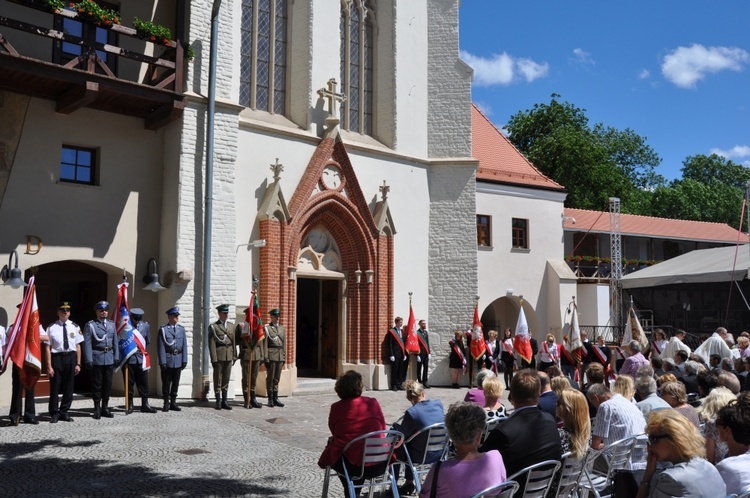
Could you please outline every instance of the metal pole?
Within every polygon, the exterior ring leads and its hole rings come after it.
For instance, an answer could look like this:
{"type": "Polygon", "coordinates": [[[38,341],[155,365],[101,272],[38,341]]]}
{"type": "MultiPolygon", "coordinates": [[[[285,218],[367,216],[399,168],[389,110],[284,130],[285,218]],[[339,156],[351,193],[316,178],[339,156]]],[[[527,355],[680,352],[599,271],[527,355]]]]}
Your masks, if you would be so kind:
{"type": "Polygon", "coordinates": [[[212,226],[213,176],[215,103],[216,97],[216,63],[218,48],[218,17],[221,5],[221,0],[214,0],[211,16],[211,29],[209,67],[209,79],[207,113],[206,154],[204,228],[203,277],[202,316],[202,329],[201,334],[203,346],[202,364],[201,366],[203,385],[202,401],[206,401],[210,385],[208,369],[209,362],[207,333],[210,323],[210,302],[212,226]]]}

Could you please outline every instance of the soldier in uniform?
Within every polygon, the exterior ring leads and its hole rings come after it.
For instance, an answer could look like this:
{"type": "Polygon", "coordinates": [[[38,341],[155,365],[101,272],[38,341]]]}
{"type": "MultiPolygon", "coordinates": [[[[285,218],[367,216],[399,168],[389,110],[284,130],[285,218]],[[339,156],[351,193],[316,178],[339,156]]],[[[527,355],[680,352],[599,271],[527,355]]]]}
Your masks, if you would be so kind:
{"type": "Polygon", "coordinates": [[[281,371],[286,358],[286,335],[284,326],[279,324],[279,320],[281,312],[277,307],[269,312],[271,322],[265,326],[265,330],[267,354],[265,360],[265,364],[267,371],[266,383],[269,407],[282,407],[285,405],[279,401],[278,394],[278,387],[281,375],[281,371]]]}
{"type": "Polygon", "coordinates": [[[216,403],[215,409],[232,409],[227,401],[228,389],[232,367],[237,358],[234,333],[234,324],[227,321],[229,309],[229,305],[223,304],[216,308],[220,319],[208,327],[208,338],[210,358],[213,369],[213,378],[216,403]]]}
{"type": "Polygon", "coordinates": [[[119,351],[114,323],[107,319],[109,303],[105,301],[100,301],[95,306],[96,320],[89,321],[84,328],[84,357],[86,366],[92,373],[92,396],[94,403],[93,419],[100,419],[102,415],[107,418],[114,417],[108,406],[111,390],[113,373],[115,366],[119,361],[119,351]]]}
{"type": "Polygon", "coordinates": [[[241,363],[242,375],[242,386],[244,402],[247,408],[260,408],[263,406],[256,400],[256,386],[260,363],[266,359],[266,345],[265,338],[261,339],[258,343],[254,343],[253,334],[249,326],[249,322],[252,312],[251,307],[244,310],[246,318],[245,321],[238,323],[235,330],[235,342],[239,348],[239,358],[241,363]],[[248,370],[251,369],[250,373],[249,400],[248,399],[248,370]]]}
{"type": "Polygon", "coordinates": [[[186,332],[183,326],[178,323],[180,314],[179,308],[175,306],[167,311],[168,323],[160,327],[157,338],[157,346],[159,363],[161,371],[163,402],[164,402],[162,411],[181,411],[180,407],[176,405],[176,400],[181,372],[187,365],[188,355],[186,332]]]}
{"type": "Polygon", "coordinates": [[[417,374],[417,379],[426,389],[430,388],[427,381],[428,376],[429,362],[431,355],[429,343],[429,333],[426,327],[426,321],[422,319],[418,323],[417,336],[420,348],[420,351],[418,355],[417,374]]]}
{"type": "MultiPolygon", "coordinates": [[[[141,412],[148,413],[156,413],[157,410],[149,405],[148,398],[149,393],[148,382],[148,370],[143,370],[143,354],[138,347],[135,353],[128,358],[123,369],[123,377],[126,367],[128,372],[128,402],[127,415],[133,412],[134,387],[137,385],[138,390],[142,400],[141,408],[141,412]]],[[[147,348],[150,343],[150,327],[148,322],[143,321],[143,317],[144,311],[139,308],[132,308],[130,311],[131,324],[134,330],[139,332],[144,341],[144,347],[147,348]]]]}
{"type": "Polygon", "coordinates": [[[69,320],[71,308],[69,302],[63,302],[58,307],[57,312],[58,320],[47,328],[48,339],[44,343],[44,353],[47,364],[47,373],[50,378],[49,410],[51,423],[56,423],[60,420],[71,422],[72,420],[68,413],[73,400],[74,376],[79,374],[81,366],[81,343],[85,341],[81,330],[75,323],[69,320]],[[60,404],[59,393],[62,388],[62,401],[60,404]]]}

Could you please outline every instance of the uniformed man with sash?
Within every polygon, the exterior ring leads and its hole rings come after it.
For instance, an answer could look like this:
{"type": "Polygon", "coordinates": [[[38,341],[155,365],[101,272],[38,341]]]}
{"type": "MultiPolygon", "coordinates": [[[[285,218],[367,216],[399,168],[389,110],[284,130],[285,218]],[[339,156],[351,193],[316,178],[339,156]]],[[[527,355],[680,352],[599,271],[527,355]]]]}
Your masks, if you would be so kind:
{"type": "Polygon", "coordinates": [[[266,343],[264,337],[256,344],[254,335],[250,329],[249,324],[251,319],[252,311],[251,307],[244,310],[246,317],[245,321],[237,323],[235,331],[235,342],[239,348],[239,356],[242,372],[242,386],[244,402],[244,406],[248,408],[260,408],[263,406],[256,400],[256,386],[260,363],[266,359],[266,343]],[[248,387],[248,374],[250,377],[248,387]]]}
{"type": "MultiPolygon", "coordinates": [[[[128,370],[128,407],[126,413],[129,414],[133,412],[133,405],[134,389],[136,385],[141,399],[141,412],[146,413],[156,413],[157,410],[149,405],[148,398],[149,394],[148,381],[148,370],[143,370],[144,355],[138,347],[135,352],[130,356],[123,368],[123,376],[126,369],[128,370]]],[[[150,342],[150,326],[148,322],[143,321],[144,310],[138,308],[130,308],[131,326],[139,332],[144,341],[143,347],[147,349],[150,342]]]]}
{"type": "Polygon", "coordinates": [[[182,411],[176,403],[181,372],[187,365],[188,355],[186,332],[183,326],[178,323],[180,314],[179,307],[174,306],[167,311],[168,323],[160,327],[157,337],[157,348],[159,363],[161,371],[163,406],[162,411],[182,411]]]}
{"type": "Polygon", "coordinates": [[[279,401],[278,394],[278,389],[282,367],[285,362],[286,356],[286,335],[284,326],[280,325],[279,322],[281,312],[279,308],[274,308],[269,313],[270,317],[270,323],[266,325],[265,330],[267,355],[265,360],[265,364],[267,371],[266,385],[268,398],[268,406],[272,407],[276,406],[281,407],[285,405],[279,401]]]}
{"type": "Polygon", "coordinates": [[[425,388],[430,389],[427,381],[429,361],[431,354],[429,343],[429,333],[426,327],[426,321],[422,319],[418,323],[417,336],[420,348],[420,351],[418,355],[417,374],[417,379],[425,388]]]}
{"type": "Polygon", "coordinates": [[[208,332],[210,359],[213,369],[213,379],[216,402],[215,410],[225,409],[230,410],[232,409],[227,400],[229,383],[233,363],[237,360],[235,343],[234,324],[227,321],[229,309],[228,304],[222,304],[216,308],[220,319],[209,326],[208,332]]]}
{"type": "Polygon", "coordinates": [[[389,358],[392,366],[391,373],[391,391],[403,390],[403,383],[406,377],[407,365],[408,358],[405,351],[405,339],[404,341],[405,332],[403,328],[403,317],[396,317],[394,321],[394,327],[389,330],[388,338],[389,358]]]}
{"type": "Polygon", "coordinates": [[[105,301],[100,301],[95,306],[96,319],[88,322],[84,328],[84,359],[86,366],[92,373],[92,396],[94,403],[93,419],[98,419],[102,417],[111,418],[114,417],[108,406],[111,390],[114,369],[120,358],[114,322],[107,319],[109,303],[105,301]]]}

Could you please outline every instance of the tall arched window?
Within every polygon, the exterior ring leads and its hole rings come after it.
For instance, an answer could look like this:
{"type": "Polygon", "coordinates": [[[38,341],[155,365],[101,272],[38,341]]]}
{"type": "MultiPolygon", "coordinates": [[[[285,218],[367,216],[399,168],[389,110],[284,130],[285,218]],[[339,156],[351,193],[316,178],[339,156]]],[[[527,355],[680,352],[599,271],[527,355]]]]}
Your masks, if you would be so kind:
{"type": "Polygon", "coordinates": [[[286,76],[288,0],[242,0],[241,41],[240,94],[240,105],[283,115],[286,109],[286,76]]]}
{"type": "Polygon", "coordinates": [[[341,107],[341,122],[344,129],[372,136],[373,116],[373,84],[375,17],[374,0],[342,0],[342,11],[340,23],[341,49],[341,72],[342,90],[348,98],[341,107]]]}

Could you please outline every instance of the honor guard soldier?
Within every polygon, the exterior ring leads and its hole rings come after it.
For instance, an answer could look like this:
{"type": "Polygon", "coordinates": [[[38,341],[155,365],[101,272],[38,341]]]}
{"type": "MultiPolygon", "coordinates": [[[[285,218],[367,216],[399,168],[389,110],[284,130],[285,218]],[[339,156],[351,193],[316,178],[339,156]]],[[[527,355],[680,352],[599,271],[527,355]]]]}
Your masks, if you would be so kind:
{"type": "MultiPolygon", "coordinates": [[[[25,423],[35,425],[39,423],[36,418],[35,403],[35,385],[30,389],[24,389],[21,380],[20,368],[14,364],[12,368],[12,393],[9,416],[12,425],[16,425],[23,412],[23,419],[25,423]],[[21,400],[20,394],[21,390],[25,390],[25,400],[23,405],[20,404],[21,400]]],[[[43,327],[39,323],[39,338],[41,343],[47,341],[48,337],[43,327]]],[[[13,329],[15,324],[11,324],[8,330],[9,335],[13,329]]],[[[3,334],[3,329],[0,325],[0,339],[3,334]]],[[[0,345],[2,345],[2,340],[0,340],[0,345]]],[[[16,307],[20,308],[20,304],[16,307]]],[[[0,354],[1,359],[3,354],[0,354]]]]}
{"type": "Polygon", "coordinates": [[[237,324],[235,331],[235,341],[239,348],[239,358],[241,363],[242,375],[242,387],[245,406],[248,408],[260,408],[263,406],[256,400],[256,386],[260,363],[266,359],[266,346],[265,337],[256,344],[254,335],[249,326],[249,322],[251,319],[252,311],[250,307],[244,310],[246,320],[237,324]],[[249,383],[248,387],[248,375],[250,375],[249,383]]]}
{"type": "Polygon", "coordinates": [[[270,310],[269,315],[271,316],[270,323],[266,325],[265,330],[267,354],[265,364],[267,371],[266,383],[268,400],[268,406],[272,407],[276,406],[281,407],[285,405],[279,401],[278,394],[278,387],[281,375],[281,371],[286,358],[286,335],[284,326],[280,325],[279,322],[281,311],[277,308],[270,310]]]}
{"type": "Polygon", "coordinates": [[[236,354],[234,324],[228,321],[229,305],[223,304],[216,308],[220,319],[209,326],[208,332],[210,359],[213,369],[213,378],[216,403],[215,409],[232,409],[227,400],[230,377],[232,367],[237,358],[236,354]]]}
{"type": "MultiPolygon", "coordinates": [[[[148,388],[148,370],[143,370],[143,354],[138,347],[135,352],[128,359],[123,369],[123,377],[126,368],[128,372],[128,403],[127,414],[133,413],[134,384],[137,386],[142,402],[140,411],[146,413],[156,413],[157,410],[149,405],[148,400],[149,389],[148,388]]],[[[139,332],[144,341],[143,347],[147,349],[150,342],[150,327],[148,323],[143,320],[144,311],[139,308],[132,308],[130,311],[131,324],[134,330],[139,332]]]]}
{"type": "Polygon", "coordinates": [[[74,386],[74,376],[80,372],[81,364],[81,343],[85,341],[79,326],[69,320],[71,310],[69,302],[63,302],[58,307],[57,312],[58,320],[47,328],[48,340],[44,342],[45,346],[44,351],[47,364],[47,373],[50,378],[49,410],[51,423],[56,423],[60,420],[71,422],[72,420],[68,412],[72,403],[74,386]],[[62,389],[62,402],[60,403],[59,394],[62,389]]]}
{"type": "Polygon", "coordinates": [[[96,320],[89,321],[84,328],[84,357],[86,366],[92,373],[92,396],[94,403],[93,419],[99,419],[103,416],[111,419],[113,415],[108,407],[112,383],[112,378],[115,366],[119,361],[119,351],[114,323],[107,319],[109,303],[105,301],[100,301],[95,306],[96,320]]]}
{"type": "Polygon", "coordinates": [[[163,407],[162,411],[181,411],[176,402],[181,372],[187,365],[188,354],[186,332],[183,326],[178,323],[180,314],[179,308],[175,306],[167,311],[168,323],[160,327],[157,339],[157,346],[162,382],[163,407]]]}

